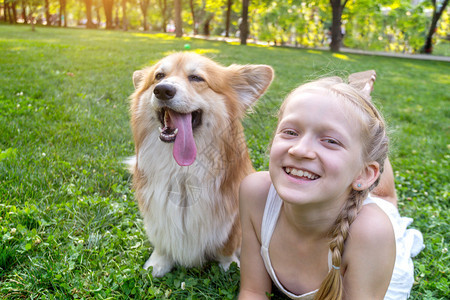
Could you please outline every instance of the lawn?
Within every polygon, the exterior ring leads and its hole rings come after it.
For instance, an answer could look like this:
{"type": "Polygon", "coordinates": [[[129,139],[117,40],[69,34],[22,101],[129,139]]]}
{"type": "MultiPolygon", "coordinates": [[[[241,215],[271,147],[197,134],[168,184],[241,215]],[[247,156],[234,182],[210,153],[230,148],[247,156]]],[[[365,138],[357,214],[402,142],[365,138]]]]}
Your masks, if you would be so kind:
{"type": "Polygon", "coordinates": [[[80,298],[110,299],[149,298],[234,299],[239,291],[239,270],[234,264],[228,273],[221,271],[216,263],[211,263],[200,269],[178,268],[161,279],[155,279],[141,268],[151,251],[131,188],[130,177],[122,163],[134,150],[129,122],[129,95],[133,92],[132,73],[175,51],[184,51],[184,43],[190,43],[192,51],[204,54],[225,65],[240,63],[270,64],[275,68],[276,78],[267,93],[244,121],[245,131],[254,167],[258,170],[268,169],[267,149],[275,124],[277,107],[289,91],[300,83],[320,76],[332,74],[342,75],[373,68],[378,74],[373,98],[390,125],[392,145],[390,156],[395,172],[400,214],[414,218],[413,226],[423,233],[426,247],[414,261],[416,280],[410,299],[447,299],[450,292],[449,261],[449,177],[450,63],[333,53],[323,51],[231,45],[223,42],[173,38],[167,35],[72,29],[38,28],[33,33],[28,26],[0,26],[0,299],[37,298],[41,299],[80,298]]]}

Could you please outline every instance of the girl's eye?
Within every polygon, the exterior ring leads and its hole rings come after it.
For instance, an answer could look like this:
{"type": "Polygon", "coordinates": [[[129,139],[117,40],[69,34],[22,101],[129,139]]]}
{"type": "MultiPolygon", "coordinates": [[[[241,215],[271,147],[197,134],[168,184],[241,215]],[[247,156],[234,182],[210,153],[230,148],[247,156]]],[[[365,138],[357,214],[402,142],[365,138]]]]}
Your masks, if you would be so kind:
{"type": "Polygon", "coordinates": [[[295,131],[291,130],[284,130],[283,133],[290,136],[296,136],[298,135],[295,131]]]}
{"type": "Polygon", "coordinates": [[[199,82],[203,82],[204,80],[203,78],[197,75],[189,75],[188,78],[189,81],[199,82]]]}
{"type": "Polygon", "coordinates": [[[338,146],[342,144],[337,140],[331,138],[327,138],[323,140],[325,141],[323,142],[327,142],[325,143],[333,145],[338,145],[338,146]]]}
{"type": "Polygon", "coordinates": [[[158,73],[155,75],[155,79],[158,80],[160,80],[164,78],[165,76],[165,74],[163,73],[158,73]]]}

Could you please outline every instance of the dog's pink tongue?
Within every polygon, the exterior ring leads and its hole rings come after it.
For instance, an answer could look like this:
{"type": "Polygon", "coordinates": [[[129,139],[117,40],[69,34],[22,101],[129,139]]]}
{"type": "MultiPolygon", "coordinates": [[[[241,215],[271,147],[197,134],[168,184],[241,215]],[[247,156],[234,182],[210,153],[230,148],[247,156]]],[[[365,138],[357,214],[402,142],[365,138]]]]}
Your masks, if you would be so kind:
{"type": "Polygon", "coordinates": [[[182,114],[169,110],[170,118],[175,128],[178,128],[178,132],[175,139],[173,151],[173,155],[177,163],[181,166],[188,166],[192,164],[195,160],[197,152],[192,130],[192,116],[190,113],[186,114],[182,114]]]}

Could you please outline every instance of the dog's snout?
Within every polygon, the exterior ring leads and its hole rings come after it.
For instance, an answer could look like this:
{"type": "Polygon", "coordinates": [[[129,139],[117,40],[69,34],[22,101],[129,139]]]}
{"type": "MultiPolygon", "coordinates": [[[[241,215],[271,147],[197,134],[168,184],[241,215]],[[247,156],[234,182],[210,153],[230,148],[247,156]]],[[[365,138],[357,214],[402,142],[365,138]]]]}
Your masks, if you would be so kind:
{"type": "Polygon", "coordinates": [[[157,85],[156,86],[154,90],[154,94],[158,99],[163,100],[169,100],[173,98],[175,96],[176,92],[176,88],[173,86],[169,84],[165,84],[161,83],[157,85]]]}

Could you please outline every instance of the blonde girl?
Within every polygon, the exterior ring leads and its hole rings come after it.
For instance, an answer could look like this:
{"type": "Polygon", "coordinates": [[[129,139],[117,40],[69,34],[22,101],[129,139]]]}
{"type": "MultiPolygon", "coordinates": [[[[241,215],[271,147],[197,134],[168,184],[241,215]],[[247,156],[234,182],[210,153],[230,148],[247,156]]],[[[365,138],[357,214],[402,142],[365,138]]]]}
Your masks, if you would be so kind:
{"type": "Polygon", "coordinates": [[[267,299],[273,284],[287,296],[293,299],[407,299],[413,280],[413,268],[411,257],[419,252],[423,246],[420,232],[405,228],[413,220],[400,217],[396,208],[396,197],[392,171],[387,161],[388,141],[384,120],[370,101],[370,93],[374,78],[369,78],[366,84],[346,84],[338,77],[331,77],[304,84],[292,92],[281,105],[278,124],[272,143],[270,152],[269,171],[251,174],[242,182],[240,190],[240,207],[243,238],[241,257],[241,288],[239,299],[267,299]],[[386,173],[380,178],[384,168],[386,173]],[[381,180],[380,186],[373,190],[381,180]]]}

